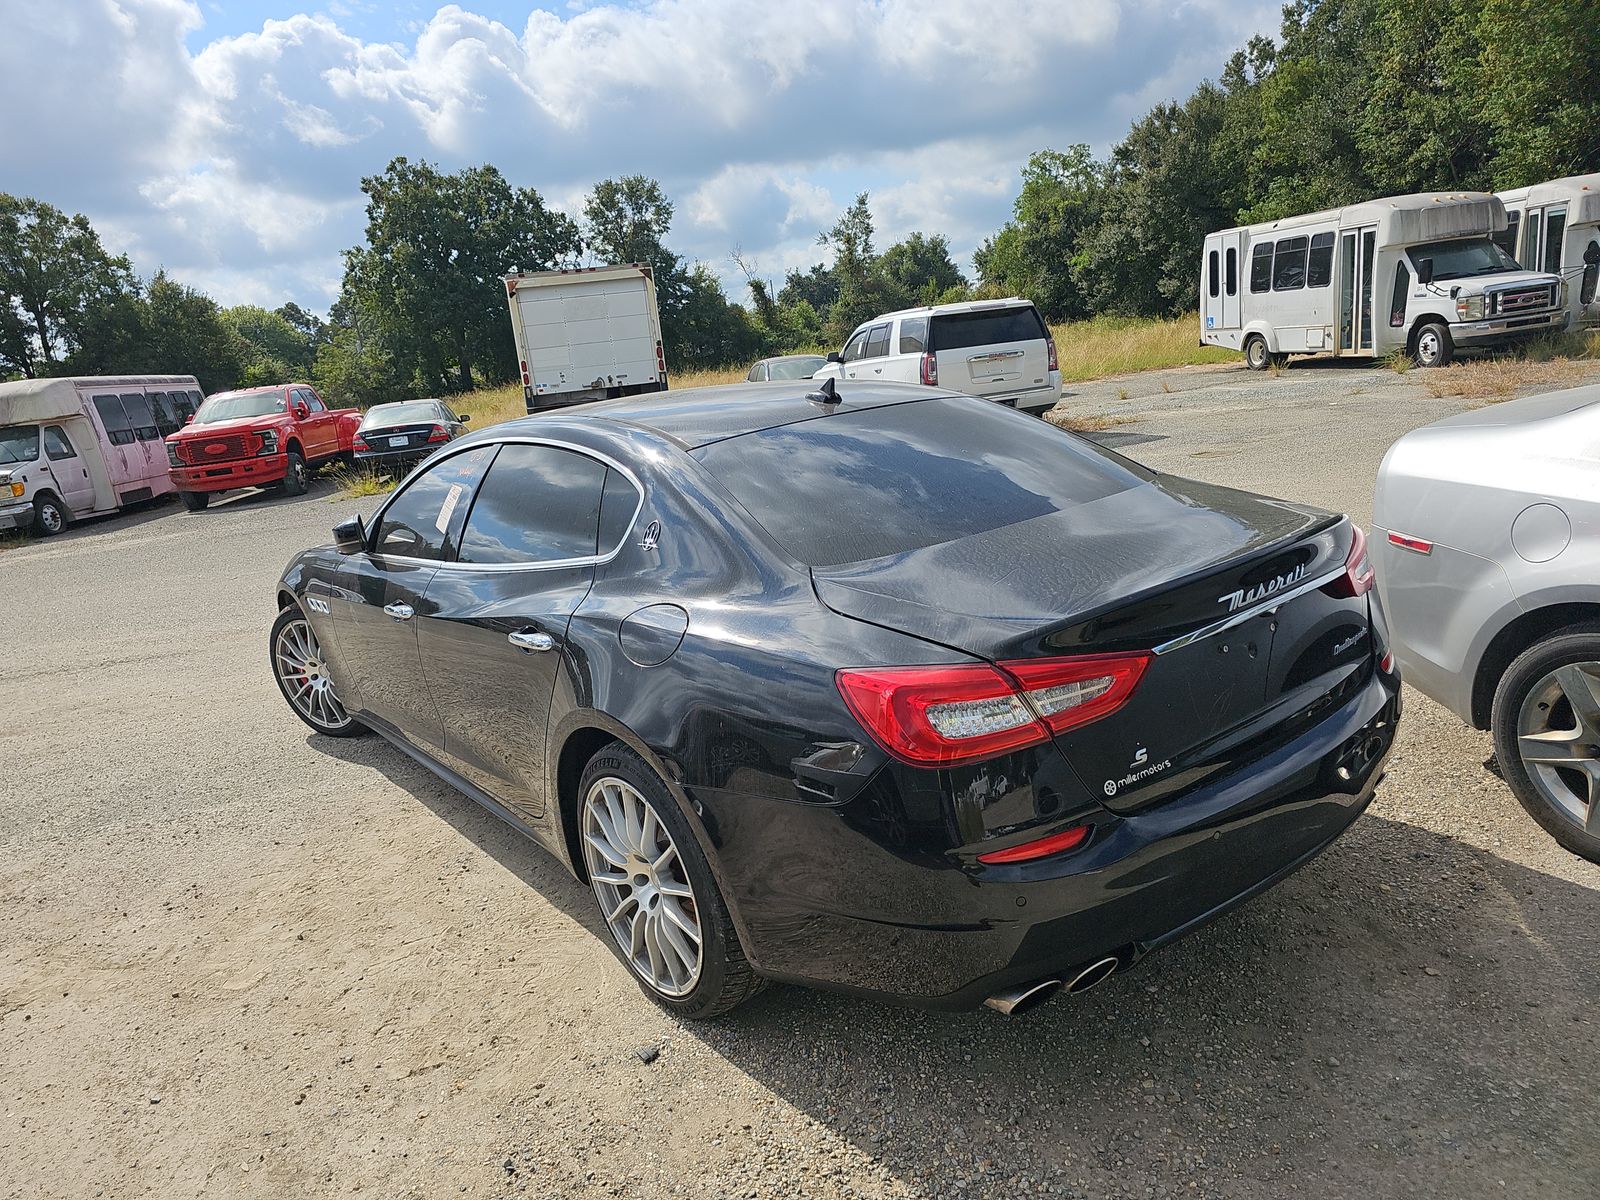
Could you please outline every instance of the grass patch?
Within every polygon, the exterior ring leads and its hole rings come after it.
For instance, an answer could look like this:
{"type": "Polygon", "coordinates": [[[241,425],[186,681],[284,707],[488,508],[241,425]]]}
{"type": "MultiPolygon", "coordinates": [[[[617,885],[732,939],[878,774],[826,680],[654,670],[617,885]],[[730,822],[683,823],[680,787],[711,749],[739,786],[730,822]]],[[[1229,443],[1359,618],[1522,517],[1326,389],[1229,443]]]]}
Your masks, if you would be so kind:
{"type": "Polygon", "coordinates": [[[1078,433],[1092,433],[1131,423],[1137,419],[1133,416],[1105,414],[1068,414],[1058,417],[1052,414],[1045,418],[1064,429],[1078,433]]]}
{"type": "Polygon", "coordinates": [[[366,497],[385,495],[393,491],[399,481],[400,475],[386,476],[369,464],[358,463],[350,465],[338,465],[326,473],[338,490],[336,499],[354,499],[366,497]]]}
{"type": "Polygon", "coordinates": [[[1415,367],[1415,361],[1411,355],[1402,348],[1392,351],[1380,361],[1380,365],[1398,374],[1403,374],[1415,367]]]}
{"type": "Polygon", "coordinates": [[[29,542],[31,538],[28,532],[20,530],[14,530],[0,533],[0,552],[19,548],[29,542]]]}
{"type": "Polygon", "coordinates": [[[1223,347],[1199,346],[1199,317],[1195,314],[1171,320],[1107,317],[1056,325],[1050,330],[1056,342],[1064,382],[1082,382],[1113,375],[1181,366],[1238,362],[1238,352],[1223,347]]]}
{"type": "Polygon", "coordinates": [[[1516,354],[1462,360],[1427,372],[1427,392],[1436,399],[1456,397],[1499,402],[1524,392],[1572,387],[1591,381],[1600,373],[1600,330],[1538,339],[1516,354]]]}

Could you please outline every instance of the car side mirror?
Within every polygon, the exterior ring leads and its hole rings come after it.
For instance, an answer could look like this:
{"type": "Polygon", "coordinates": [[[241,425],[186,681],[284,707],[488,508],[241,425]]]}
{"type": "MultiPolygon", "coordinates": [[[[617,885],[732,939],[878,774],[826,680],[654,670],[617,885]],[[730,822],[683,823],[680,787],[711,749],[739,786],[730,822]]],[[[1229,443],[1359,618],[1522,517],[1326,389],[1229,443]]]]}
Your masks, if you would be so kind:
{"type": "Polygon", "coordinates": [[[186,418],[184,424],[187,425],[194,423],[195,419],[195,415],[191,413],[186,418]]]}
{"type": "Polygon", "coordinates": [[[470,414],[458,414],[457,418],[460,424],[465,424],[469,423],[471,419],[470,414]]]}
{"type": "Polygon", "coordinates": [[[1583,258],[1584,263],[1591,266],[1600,265],[1600,241],[1591,240],[1591,241],[1584,251],[1583,258]]]}
{"type": "Polygon", "coordinates": [[[297,420],[304,420],[308,418],[310,411],[308,406],[303,401],[296,401],[292,407],[293,414],[297,420]]]}
{"type": "Polygon", "coordinates": [[[835,351],[830,351],[826,356],[826,362],[832,364],[842,364],[844,360],[841,352],[835,351]]]}
{"type": "Polygon", "coordinates": [[[342,554],[347,555],[363,552],[365,545],[365,529],[362,517],[358,513],[342,521],[333,527],[334,544],[337,551],[342,554]]]}
{"type": "Polygon", "coordinates": [[[1417,271],[1418,281],[1421,285],[1426,286],[1432,283],[1434,278],[1434,261],[1430,258],[1423,258],[1417,264],[1417,271]]]}

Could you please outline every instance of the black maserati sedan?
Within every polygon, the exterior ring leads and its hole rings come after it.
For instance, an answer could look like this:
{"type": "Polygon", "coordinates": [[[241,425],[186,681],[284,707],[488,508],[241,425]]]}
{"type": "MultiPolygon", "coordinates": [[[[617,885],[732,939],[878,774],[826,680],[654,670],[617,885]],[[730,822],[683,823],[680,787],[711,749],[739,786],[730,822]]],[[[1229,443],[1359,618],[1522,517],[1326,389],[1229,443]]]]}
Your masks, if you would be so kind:
{"type": "Polygon", "coordinates": [[[673,392],[552,412],[484,429],[443,447],[374,513],[336,526],[334,546],[302,552],[281,577],[269,661],[294,713],[323,736],[376,732],[548,849],[589,885],[615,951],[654,1000],[685,1018],[724,1014],[772,978],[951,1009],[987,1004],[1009,1013],[1094,984],[1273,884],[1329,846],[1370,803],[1396,730],[1401,695],[1360,530],[1340,515],[1154,472],[1057,427],[977,399],[908,385],[794,382],[673,392]]]}

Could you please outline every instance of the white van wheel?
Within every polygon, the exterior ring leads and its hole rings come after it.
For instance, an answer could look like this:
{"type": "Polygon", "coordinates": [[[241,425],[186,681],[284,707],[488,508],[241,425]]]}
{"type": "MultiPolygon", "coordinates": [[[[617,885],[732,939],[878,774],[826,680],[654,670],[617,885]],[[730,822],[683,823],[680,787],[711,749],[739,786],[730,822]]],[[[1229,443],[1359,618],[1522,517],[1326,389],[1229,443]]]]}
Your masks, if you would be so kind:
{"type": "Polygon", "coordinates": [[[60,533],[65,529],[68,522],[65,508],[55,497],[47,494],[37,497],[34,503],[35,511],[35,527],[40,536],[53,536],[60,533]]]}
{"type": "Polygon", "coordinates": [[[1415,349],[1415,359],[1418,365],[1424,368],[1441,367],[1447,365],[1453,357],[1453,343],[1448,330],[1441,322],[1430,322],[1421,327],[1416,336],[1415,349]]]}
{"type": "Polygon", "coordinates": [[[1253,334],[1246,338],[1243,348],[1244,364],[1252,371],[1265,371],[1269,365],[1271,359],[1265,339],[1260,334],[1253,334]]]}

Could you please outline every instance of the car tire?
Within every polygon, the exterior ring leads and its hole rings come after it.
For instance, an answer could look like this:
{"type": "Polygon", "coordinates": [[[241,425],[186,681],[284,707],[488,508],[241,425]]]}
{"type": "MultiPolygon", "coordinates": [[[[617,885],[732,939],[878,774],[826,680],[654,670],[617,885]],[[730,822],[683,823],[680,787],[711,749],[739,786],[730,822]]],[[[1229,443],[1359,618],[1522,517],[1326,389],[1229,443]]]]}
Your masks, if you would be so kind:
{"type": "Polygon", "coordinates": [[[1253,371],[1266,371],[1272,360],[1265,338],[1258,334],[1252,334],[1247,337],[1243,345],[1242,351],[1246,367],[1253,371]]]}
{"type": "Polygon", "coordinates": [[[309,476],[308,468],[304,459],[298,451],[290,450],[287,454],[286,472],[282,485],[283,494],[290,496],[300,496],[306,492],[309,476]]]}
{"type": "Polygon", "coordinates": [[[70,520],[67,509],[63,503],[53,495],[46,493],[35,498],[33,529],[41,537],[55,536],[65,530],[70,520]]]}
{"type": "Polygon", "coordinates": [[[1510,664],[1496,690],[1490,719],[1494,745],[1502,775],[1526,811],[1564,848],[1590,861],[1600,863],[1600,624],[1571,627],[1533,645],[1510,664]],[[1555,765],[1557,760],[1572,762],[1572,766],[1555,765]]]}
{"type": "Polygon", "coordinates": [[[1444,367],[1453,359],[1453,341],[1447,327],[1441,322],[1429,322],[1418,329],[1414,346],[1414,359],[1418,366],[1425,368],[1444,367]]]}
{"type": "Polygon", "coordinates": [[[209,505],[210,493],[184,491],[179,493],[180,499],[186,509],[191,512],[198,512],[204,510],[209,505]]]}
{"type": "Polygon", "coordinates": [[[685,816],[662,781],[633,750],[615,741],[594,755],[581,775],[575,815],[585,875],[589,880],[609,945],[651,1000],[682,1019],[706,1019],[723,1015],[754,996],[765,983],[749,965],[709,865],[685,816]],[[691,951],[698,951],[698,963],[690,964],[691,951]],[[687,927],[698,929],[698,942],[687,927]]]}
{"type": "Polygon", "coordinates": [[[370,732],[367,727],[351,717],[333,690],[316,634],[303,610],[292,604],[282,610],[272,625],[269,637],[269,664],[283,697],[298,717],[315,732],[330,737],[355,737],[370,732]]]}

